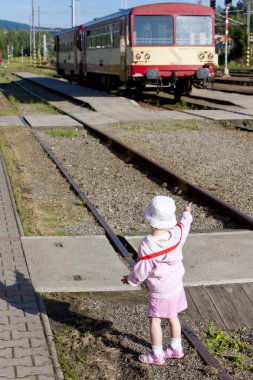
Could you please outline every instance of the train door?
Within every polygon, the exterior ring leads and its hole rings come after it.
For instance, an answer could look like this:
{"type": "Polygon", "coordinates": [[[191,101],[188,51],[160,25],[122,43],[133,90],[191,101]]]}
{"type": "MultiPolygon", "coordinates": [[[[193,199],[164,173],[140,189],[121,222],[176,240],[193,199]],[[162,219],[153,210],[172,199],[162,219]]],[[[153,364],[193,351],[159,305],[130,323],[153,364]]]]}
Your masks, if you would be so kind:
{"type": "Polygon", "coordinates": [[[84,34],[84,29],[82,25],[78,28],[77,39],[77,48],[76,65],[76,69],[78,78],[82,80],[84,76],[84,34]]]}
{"type": "Polygon", "coordinates": [[[126,76],[127,66],[127,49],[126,30],[126,17],[122,15],[121,20],[120,39],[120,60],[121,72],[121,76],[120,80],[123,82],[127,81],[126,80],[127,74],[126,76]]]}
{"type": "Polygon", "coordinates": [[[59,69],[60,61],[60,51],[59,53],[60,45],[60,39],[58,35],[56,35],[55,39],[55,43],[54,48],[56,55],[56,70],[59,75],[60,73],[59,69]]]}

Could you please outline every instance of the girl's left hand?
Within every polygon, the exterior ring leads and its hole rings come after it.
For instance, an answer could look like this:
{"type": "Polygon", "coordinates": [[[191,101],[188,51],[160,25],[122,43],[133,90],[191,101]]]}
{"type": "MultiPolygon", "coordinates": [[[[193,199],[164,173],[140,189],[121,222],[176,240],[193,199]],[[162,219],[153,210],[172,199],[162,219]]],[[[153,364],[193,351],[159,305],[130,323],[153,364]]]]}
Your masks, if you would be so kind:
{"type": "Polygon", "coordinates": [[[128,275],[124,275],[122,279],[121,280],[122,283],[124,284],[128,284],[128,275]]]}

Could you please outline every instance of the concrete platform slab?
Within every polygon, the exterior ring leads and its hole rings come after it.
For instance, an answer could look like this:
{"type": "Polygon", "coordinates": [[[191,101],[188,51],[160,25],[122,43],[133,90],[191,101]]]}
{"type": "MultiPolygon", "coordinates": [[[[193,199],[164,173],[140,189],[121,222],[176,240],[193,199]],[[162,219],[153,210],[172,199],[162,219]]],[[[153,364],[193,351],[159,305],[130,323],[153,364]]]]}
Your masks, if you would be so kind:
{"type": "Polygon", "coordinates": [[[0,116],[0,126],[24,126],[23,122],[21,120],[18,116],[12,115],[8,115],[10,116],[0,116]]]}
{"type": "Polygon", "coordinates": [[[42,86],[65,95],[69,97],[70,96],[77,100],[78,102],[82,102],[85,104],[89,104],[94,111],[94,115],[90,114],[85,115],[86,119],[81,119],[89,123],[101,124],[121,121],[146,120],[159,120],[198,119],[203,117],[192,114],[183,114],[178,111],[173,111],[161,110],[157,111],[143,108],[138,105],[135,101],[122,97],[113,95],[105,92],[87,88],[79,85],[75,85],[57,79],[44,77],[39,75],[27,72],[19,72],[14,73],[21,78],[29,79],[31,81],[42,86]]]}
{"type": "Polygon", "coordinates": [[[193,88],[193,96],[196,97],[200,96],[209,99],[221,100],[226,102],[226,111],[218,110],[208,110],[204,111],[200,110],[190,111],[158,111],[149,109],[145,109],[141,107],[135,102],[126,98],[116,96],[100,91],[91,89],[78,85],[71,84],[64,80],[44,77],[39,75],[27,72],[14,73],[21,78],[27,79],[48,89],[64,94],[68,97],[72,97],[78,101],[88,105],[99,115],[87,115],[86,123],[104,124],[106,121],[101,120],[101,116],[109,122],[141,120],[174,120],[201,119],[207,117],[213,120],[242,120],[247,119],[251,120],[253,116],[253,96],[202,89],[193,88]]]}
{"type": "MultiPolygon", "coordinates": [[[[253,282],[253,231],[236,231],[234,232],[221,232],[199,233],[191,233],[188,238],[183,249],[184,257],[184,265],[186,270],[184,278],[184,282],[186,286],[208,285],[214,285],[230,283],[238,283],[253,282]]],[[[144,236],[138,236],[134,237],[125,237],[136,251],[139,244],[144,236]]]]}
{"type": "Polygon", "coordinates": [[[252,116],[246,115],[242,113],[236,113],[227,111],[219,110],[187,110],[186,113],[191,115],[200,116],[214,120],[253,120],[253,114],[252,116]]]}
{"type": "Polygon", "coordinates": [[[50,115],[40,114],[42,115],[29,116],[25,116],[26,121],[29,123],[32,128],[35,128],[42,129],[46,127],[53,128],[72,128],[70,127],[79,128],[77,127],[83,128],[82,124],[76,121],[70,117],[66,115],[50,115]]]}
{"type": "Polygon", "coordinates": [[[120,281],[123,275],[127,274],[129,271],[127,267],[115,252],[105,236],[92,236],[64,237],[22,237],[22,243],[31,277],[32,283],[36,291],[41,292],[78,292],[83,291],[87,292],[92,291],[128,291],[139,290],[140,288],[135,288],[124,285],[120,281]]]}

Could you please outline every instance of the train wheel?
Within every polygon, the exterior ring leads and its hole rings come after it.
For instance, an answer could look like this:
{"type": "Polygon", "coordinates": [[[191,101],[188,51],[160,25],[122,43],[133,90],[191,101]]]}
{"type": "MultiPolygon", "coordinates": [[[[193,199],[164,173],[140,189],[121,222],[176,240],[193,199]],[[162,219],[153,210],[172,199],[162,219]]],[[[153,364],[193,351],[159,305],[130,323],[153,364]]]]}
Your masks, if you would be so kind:
{"type": "Polygon", "coordinates": [[[180,81],[179,80],[176,84],[176,86],[174,90],[174,99],[176,103],[180,101],[181,97],[183,94],[184,87],[180,81]]]}
{"type": "Polygon", "coordinates": [[[189,80],[187,84],[186,93],[187,96],[190,96],[192,92],[192,81],[189,80]]]}
{"type": "Polygon", "coordinates": [[[181,98],[182,95],[184,94],[188,96],[190,96],[192,89],[192,84],[190,80],[188,79],[180,80],[179,78],[176,83],[176,86],[174,90],[174,98],[175,102],[179,102],[181,98]]]}

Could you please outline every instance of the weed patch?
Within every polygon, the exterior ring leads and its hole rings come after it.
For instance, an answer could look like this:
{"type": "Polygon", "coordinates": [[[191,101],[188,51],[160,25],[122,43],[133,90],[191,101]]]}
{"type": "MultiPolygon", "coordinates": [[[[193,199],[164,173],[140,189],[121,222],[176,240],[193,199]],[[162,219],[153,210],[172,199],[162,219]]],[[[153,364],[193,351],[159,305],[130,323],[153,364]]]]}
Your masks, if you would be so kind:
{"type": "Polygon", "coordinates": [[[206,343],[210,352],[216,355],[226,361],[228,365],[233,367],[233,369],[240,369],[247,370],[253,373],[253,351],[252,342],[248,341],[244,338],[244,334],[248,331],[246,328],[239,329],[233,333],[224,332],[221,328],[217,328],[212,322],[209,326],[208,330],[203,336],[206,343]]]}
{"type": "Polygon", "coordinates": [[[61,130],[55,130],[46,132],[46,134],[52,137],[62,137],[69,138],[78,137],[80,136],[80,132],[78,130],[68,129],[65,129],[61,130]]]}

